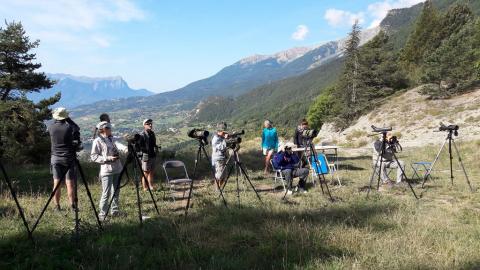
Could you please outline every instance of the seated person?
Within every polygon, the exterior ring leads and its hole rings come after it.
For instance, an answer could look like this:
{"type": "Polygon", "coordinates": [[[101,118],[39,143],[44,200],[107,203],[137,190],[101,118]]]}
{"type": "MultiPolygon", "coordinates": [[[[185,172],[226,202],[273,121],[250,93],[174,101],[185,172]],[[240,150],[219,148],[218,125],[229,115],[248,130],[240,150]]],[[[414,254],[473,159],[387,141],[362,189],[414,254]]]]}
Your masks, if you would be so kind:
{"type": "MultiPolygon", "coordinates": [[[[396,182],[397,184],[401,183],[403,176],[402,170],[405,171],[405,166],[403,160],[398,160],[398,164],[395,160],[394,155],[395,151],[396,153],[395,147],[389,147],[389,142],[392,143],[392,134],[389,132],[386,137],[387,143],[385,151],[382,157],[382,168],[380,168],[380,177],[383,184],[391,184],[391,181],[388,176],[387,172],[387,168],[392,168],[397,170],[396,182]]],[[[378,158],[381,153],[382,149],[382,141],[379,137],[373,144],[373,165],[376,172],[378,172],[380,164],[380,159],[378,158]]]]}
{"type": "Polygon", "coordinates": [[[296,146],[291,143],[286,143],[279,148],[279,152],[275,154],[273,160],[273,164],[275,168],[281,170],[287,182],[288,190],[287,194],[292,194],[292,186],[293,178],[298,177],[300,178],[297,189],[301,194],[306,192],[306,180],[308,176],[309,172],[309,168],[299,168],[300,158],[291,149],[296,146]]]}

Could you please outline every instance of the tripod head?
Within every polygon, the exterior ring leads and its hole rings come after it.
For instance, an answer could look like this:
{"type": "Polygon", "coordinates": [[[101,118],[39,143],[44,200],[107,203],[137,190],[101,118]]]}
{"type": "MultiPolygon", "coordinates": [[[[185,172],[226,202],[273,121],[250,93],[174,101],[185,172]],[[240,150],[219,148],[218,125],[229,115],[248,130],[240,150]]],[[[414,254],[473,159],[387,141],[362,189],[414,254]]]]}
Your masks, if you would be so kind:
{"type": "Polygon", "coordinates": [[[453,133],[453,135],[458,136],[459,125],[453,125],[455,124],[448,125],[448,126],[442,123],[440,123],[439,131],[448,131],[450,137],[453,133]]]}
{"type": "Polygon", "coordinates": [[[195,139],[202,145],[208,145],[208,139],[209,133],[207,130],[197,129],[196,128],[191,130],[187,133],[188,138],[189,137],[195,139]]]}

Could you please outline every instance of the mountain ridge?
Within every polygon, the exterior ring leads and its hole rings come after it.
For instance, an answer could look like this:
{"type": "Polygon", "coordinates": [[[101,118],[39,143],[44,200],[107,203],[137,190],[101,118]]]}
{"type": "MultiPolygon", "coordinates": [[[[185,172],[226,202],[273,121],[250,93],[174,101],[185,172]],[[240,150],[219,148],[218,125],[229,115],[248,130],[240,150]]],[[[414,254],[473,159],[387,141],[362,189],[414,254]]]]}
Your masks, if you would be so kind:
{"type": "Polygon", "coordinates": [[[75,76],[75,75],[60,73],[47,73],[47,76],[51,79],[56,81],[56,83],[52,88],[36,93],[31,93],[26,96],[35,102],[52,96],[59,92],[62,94],[62,99],[55,105],[71,108],[104,100],[108,100],[138,96],[149,96],[155,94],[145,89],[131,89],[128,84],[121,76],[101,77],[75,76]]]}

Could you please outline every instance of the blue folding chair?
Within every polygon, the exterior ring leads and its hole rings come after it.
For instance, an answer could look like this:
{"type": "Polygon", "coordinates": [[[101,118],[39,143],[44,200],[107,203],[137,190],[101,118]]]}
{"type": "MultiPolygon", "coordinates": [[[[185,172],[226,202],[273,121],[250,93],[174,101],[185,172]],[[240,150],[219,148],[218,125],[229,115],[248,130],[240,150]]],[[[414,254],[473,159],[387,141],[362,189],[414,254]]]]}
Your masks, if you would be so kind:
{"type": "MultiPolygon", "coordinates": [[[[330,171],[327,160],[325,154],[321,153],[318,153],[317,156],[318,162],[319,164],[316,163],[313,154],[310,158],[310,162],[312,174],[312,183],[315,184],[316,182],[315,177],[320,175],[322,176],[329,173],[330,171]]],[[[324,176],[323,179],[325,180],[324,176]]]]}

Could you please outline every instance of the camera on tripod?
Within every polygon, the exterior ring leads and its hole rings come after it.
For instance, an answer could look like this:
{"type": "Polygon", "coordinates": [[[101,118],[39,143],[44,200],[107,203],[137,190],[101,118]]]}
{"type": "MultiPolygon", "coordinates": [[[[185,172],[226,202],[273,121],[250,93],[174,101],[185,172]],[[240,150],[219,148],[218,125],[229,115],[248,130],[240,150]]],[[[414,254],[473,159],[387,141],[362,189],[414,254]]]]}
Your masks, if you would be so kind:
{"type": "Polygon", "coordinates": [[[316,137],[317,136],[319,131],[315,129],[306,129],[302,131],[302,136],[304,139],[308,139],[310,140],[316,137]]]}
{"type": "Polygon", "coordinates": [[[441,123],[440,124],[439,131],[443,131],[454,132],[452,133],[456,136],[458,136],[458,134],[459,126],[457,125],[453,125],[453,124],[446,126],[445,124],[441,123]]]}
{"type": "Polygon", "coordinates": [[[209,133],[207,130],[199,129],[192,129],[187,133],[188,137],[202,141],[205,145],[208,145],[208,139],[209,133]]]}
{"type": "Polygon", "coordinates": [[[380,133],[386,133],[390,131],[392,131],[392,127],[386,128],[379,128],[373,125],[371,127],[373,130],[373,132],[380,133]]]}
{"type": "Polygon", "coordinates": [[[243,130],[239,132],[228,133],[228,138],[225,140],[226,142],[227,147],[236,150],[238,150],[241,142],[242,142],[242,138],[240,136],[245,134],[245,131],[243,130]]]}

